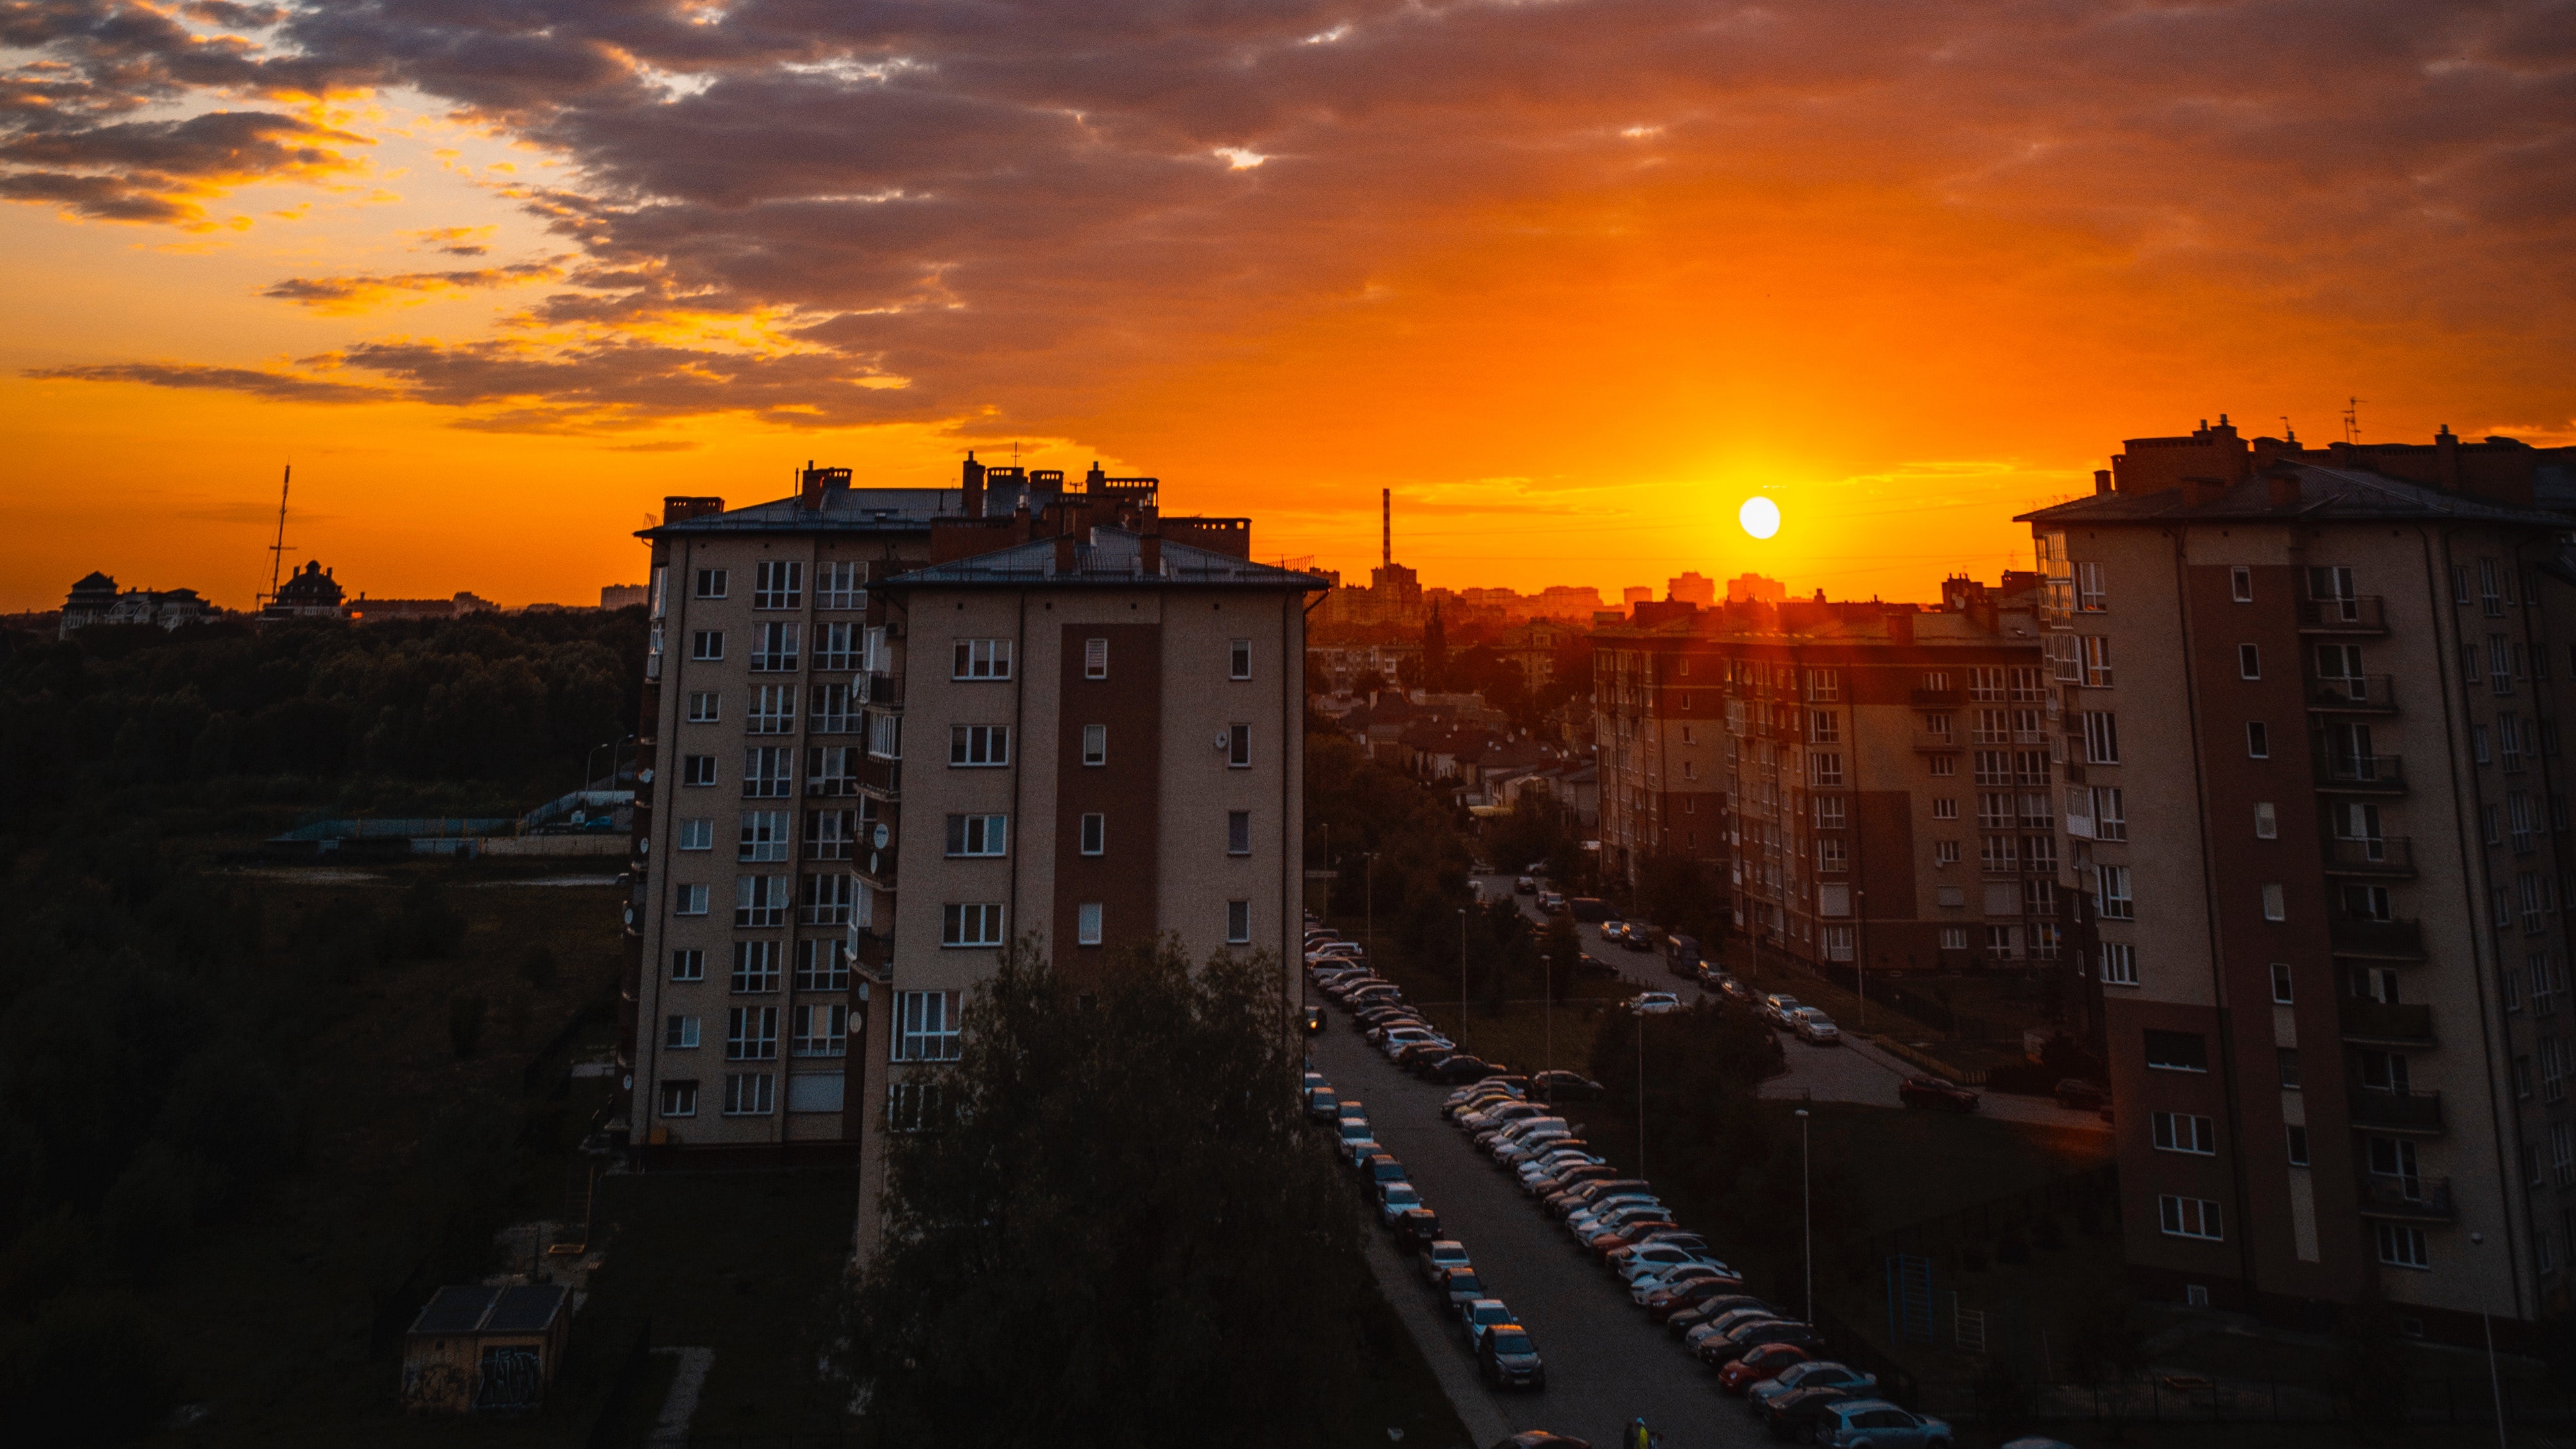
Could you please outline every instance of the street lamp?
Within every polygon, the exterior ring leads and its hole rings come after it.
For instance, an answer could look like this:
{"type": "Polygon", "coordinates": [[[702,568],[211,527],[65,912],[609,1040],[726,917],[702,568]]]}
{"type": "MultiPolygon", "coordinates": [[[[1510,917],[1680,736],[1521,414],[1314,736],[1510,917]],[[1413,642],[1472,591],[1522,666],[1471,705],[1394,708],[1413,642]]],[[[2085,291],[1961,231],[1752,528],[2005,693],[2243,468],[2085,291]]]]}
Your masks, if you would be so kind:
{"type": "MultiPolygon", "coordinates": [[[[2493,1339],[2491,1317],[2482,1298],[2480,1312],[2490,1373],[2491,1389],[2495,1410],[2500,1449],[2509,1449],[2501,1388],[2493,1339]]],[[[2483,1244],[2483,1232],[2472,1232],[2469,1236],[2473,1247],[2483,1244]]]]}
{"type": "Polygon", "coordinates": [[[1544,1071],[1553,1072],[1552,1026],[1553,1013],[1552,956],[1542,953],[1542,992],[1545,1049],[1544,1071]]]}
{"type": "Polygon", "coordinates": [[[1460,929],[1460,1022],[1458,1044],[1463,1052],[1468,998],[1467,931],[1467,912],[1463,907],[1457,911],[1460,929]]]}
{"type": "Polygon", "coordinates": [[[1636,1031],[1637,1111],[1638,1148],[1637,1153],[1637,1175],[1641,1178],[1646,1177],[1646,1140],[1645,1077],[1643,1059],[1643,1044],[1648,1016],[1641,1010],[1635,1010],[1636,1031]]]}
{"type": "Polygon", "coordinates": [[[1373,962],[1375,958],[1373,919],[1373,868],[1376,851],[1363,852],[1366,863],[1364,876],[1365,930],[1368,946],[1368,954],[1373,962]]]}
{"type": "Polygon", "coordinates": [[[1866,1033],[1866,941],[1865,890],[1855,887],[1855,960],[1858,1003],[1858,1029],[1866,1033]]]}
{"type": "Polygon", "coordinates": [[[1802,1182],[1802,1227],[1804,1270],[1805,1322],[1813,1323],[1812,1212],[1810,1153],[1810,1115],[1807,1109],[1802,1108],[1795,1111],[1801,1130],[1802,1182]]]}

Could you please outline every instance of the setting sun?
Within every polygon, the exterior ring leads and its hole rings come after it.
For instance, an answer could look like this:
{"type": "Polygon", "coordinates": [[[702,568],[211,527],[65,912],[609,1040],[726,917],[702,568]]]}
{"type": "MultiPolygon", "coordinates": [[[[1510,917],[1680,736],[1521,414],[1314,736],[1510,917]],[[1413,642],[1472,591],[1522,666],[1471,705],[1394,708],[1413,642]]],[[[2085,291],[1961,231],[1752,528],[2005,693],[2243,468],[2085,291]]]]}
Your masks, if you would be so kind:
{"type": "Polygon", "coordinates": [[[1757,539],[1768,540],[1777,533],[1781,520],[1780,510],[1771,500],[1759,496],[1746,500],[1739,510],[1739,522],[1746,533],[1757,539]]]}

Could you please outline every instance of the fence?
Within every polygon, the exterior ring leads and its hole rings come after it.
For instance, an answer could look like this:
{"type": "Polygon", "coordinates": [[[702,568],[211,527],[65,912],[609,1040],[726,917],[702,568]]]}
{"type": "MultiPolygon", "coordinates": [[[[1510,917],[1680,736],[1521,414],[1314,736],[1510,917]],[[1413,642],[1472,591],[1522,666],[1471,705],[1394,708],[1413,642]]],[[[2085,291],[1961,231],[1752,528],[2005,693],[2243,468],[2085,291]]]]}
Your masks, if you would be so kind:
{"type": "MultiPolygon", "coordinates": [[[[2496,1421],[2497,1391],[2485,1377],[2409,1381],[2390,1403],[2358,1406],[2332,1385],[2312,1381],[2211,1379],[2162,1374],[2123,1383],[2090,1384],[2056,1383],[1936,1382],[1916,1384],[1914,1408],[1961,1424],[1994,1423],[1999,1430],[2026,1423],[2046,1423],[2347,1424],[2365,1419],[2419,1425],[2492,1426],[2496,1421]]],[[[2505,1422],[2513,1427],[2576,1427],[2576,1397],[2545,1384],[2507,1381],[2501,1385],[2505,1422]]]]}
{"type": "Polygon", "coordinates": [[[1890,1037],[1873,1034],[1869,1039],[1879,1048],[1931,1074],[1964,1086],[1984,1086],[1988,1078],[1988,1069],[1962,1067],[1890,1037]]]}

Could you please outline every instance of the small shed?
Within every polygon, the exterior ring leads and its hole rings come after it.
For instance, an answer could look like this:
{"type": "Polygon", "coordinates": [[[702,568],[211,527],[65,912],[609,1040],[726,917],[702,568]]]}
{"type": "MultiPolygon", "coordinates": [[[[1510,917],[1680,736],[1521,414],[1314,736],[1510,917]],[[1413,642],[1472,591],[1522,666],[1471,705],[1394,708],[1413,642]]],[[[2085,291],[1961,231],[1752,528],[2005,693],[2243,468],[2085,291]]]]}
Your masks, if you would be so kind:
{"type": "Polygon", "coordinates": [[[401,1396],[404,1409],[417,1413],[535,1412],[542,1404],[545,1390],[558,1371],[569,1332],[569,1289],[556,1283],[505,1287],[455,1286],[440,1289],[420,1312],[405,1339],[401,1396]]]}

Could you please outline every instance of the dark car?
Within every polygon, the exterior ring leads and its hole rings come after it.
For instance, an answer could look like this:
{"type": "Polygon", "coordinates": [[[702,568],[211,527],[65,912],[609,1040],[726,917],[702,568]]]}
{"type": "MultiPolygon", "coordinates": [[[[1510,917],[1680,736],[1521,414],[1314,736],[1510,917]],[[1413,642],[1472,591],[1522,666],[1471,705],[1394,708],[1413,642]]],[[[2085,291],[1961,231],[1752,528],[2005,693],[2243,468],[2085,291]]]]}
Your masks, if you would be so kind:
{"type": "Polygon", "coordinates": [[[1740,1278],[1726,1273],[1714,1277],[1698,1279],[1662,1290],[1648,1297],[1643,1305],[1655,1321],[1668,1323],[1675,1317],[1715,1298],[1739,1295],[1743,1286],[1740,1278]]]}
{"type": "Polygon", "coordinates": [[[1826,1406],[1853,1398],[1875,1395],[1875,1388],[1858,1389],[1841,1385],[1820,1385],[1798,1388],[1772,1398],[1762,1407],[1768,1429],[1775,1438],[1806,1443],[1817,1443],[1817,1430],[1826,1406]]]}
{"type": "Polygon", "coordinates": [[[1377,1153],[1370,1156],[1362,1166],[1364,1178],[1370,1185],[1406,1180],[1407,1175],[1401,1163],[1390,1154],[1377,1153]]]}
{"type": "Polygon", "coordinates": [[[1620,919],[1618,912],[1599,898],[1577,897],[1568,899],[1567,909],[1577,922],[1598,922],[1620,919]]]}
{"type": "Polygon", "coordinates": [[[2077,1110],[2095,1111],[2108,1104],[2109,1096],[2107,1089],[2097,1084],[2079,1079],[2069,1078],[2058,1081],[2052,1093],[2059,1106],[2077,1110]]]}
{"type": "Polygon", "coordinates": [[[1524,1328],[1517,1324],[1506,1324],[1489,1329],[1481,1336],[1478,1353],[1480,1370],[1486,1381],[1499,1387],[1525,1387],[1542,1391],[1545,1386],[1545,1367],[1524,1328]]]}
{"type": "Polygon", "coordinates": [[[1703,961],[1701,945],[1693,936],[1672,933],[1666,937],[1663,948],[1667,959],[1668,970],[1677,975],[1696,976],[1703,961]]]}
{"type": "Polygon", "coordinates": [[[1811,1350],[1823,1345],[1822,1335],[1810,1325],[1784,1320],[1772,1319],[1746,1323],[1727,1333],[1702,1342],[1697,1351],[1701,1360],[1712,1368],[1721,1368],[1752,1348],[1771,1343],[1790,1343],[1811,1350]]]}
{"type": "Polygon", "coordinates": [[[1532,1077],[1529,1090],[1534,1098],[1546,1101],[1596,1100],[1603,1096],[1605,1090],[1601,1083],[1586,1078],[1575,1072],[1561,1069],[1541,1072],[1532,1077]]]}
{"type": "Polygon", "coordinates": [[[1390,1059],[1397,1067],[1409,1070],[1421,1070],[1456,1053],[1455,1045],[1433,1041],[1423,1041],[1401,1047],[1390,1059]]]}
{"type": "Polygon", "coordinates": [[[1423,1075],[1430,1081],[1454,1085],[1478,1082],[1506,1070],[1499,1064],[1491,1063],[1472,1055],[1453,1053],[1433,1063],[1424,1070],[1423,1075]]]}
{"type": "Polygon", "coordinates": [[[1596,1234],[1587,1240],[1586,1247],[1597,1260],[1605,1260],[1608,1253],[1617,1248],[1633,1244],[1656,1232],[1675,1230],[1679,1225],[1662,1216],[1660,1211],[1596,1234]]]}
{"type": "Polygon", "coordinates": [[[1417,1207],[1408,1210],[1399,1216],[1393,1226],[1400,1250],[1414,1252],[1441,1236],[1442,1226],[1436,1211],[1426,1207],[1417,1207]]]}
{"type": "Polygon", "coordinates": [[[1616,967],[1587,953],[1579,952],[1572,968],[1574,974],[1578,977],[1586,977],[1598,979],[1616,979],[1621,975],[1616,967]]]}
{"type": "Polygon", "coordinates": [[[1899,1093],[1903,1105],[1910,1108],[1941,1109],[1957,1112],[1974,1112],[1980,1108],[1980,1096],[1975,1092],[1940,1079],[1926,1076],[1910,1077],[1901,1083],[1899,1093]]]}
{"type": "Polygon", "coordinates": [[[1739,1309],[1753,1309],[1774,1317],[1780,1316],[1781,1310],[1758,1297],[1737,1292],[1716,1294],[1676,1313],[1666,1321],[1667,1330],[1676,1338],[1685,1337],[1694,1329],[1739,1309]]]}

